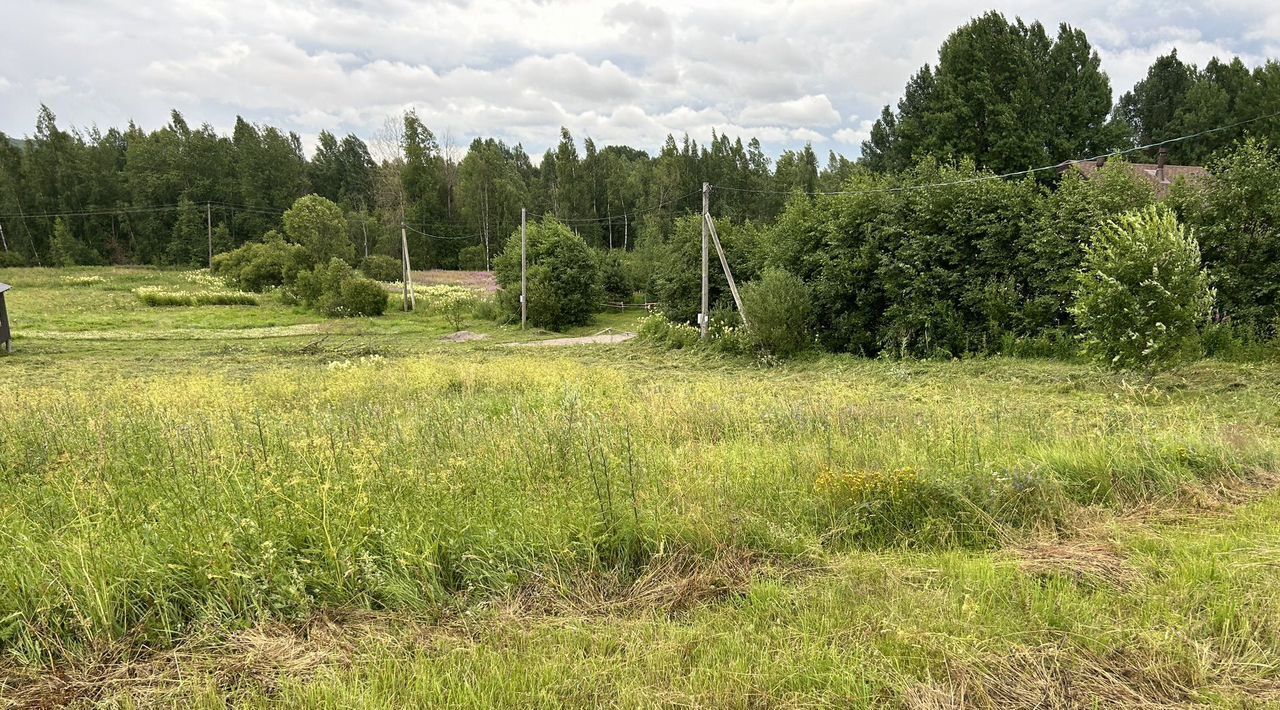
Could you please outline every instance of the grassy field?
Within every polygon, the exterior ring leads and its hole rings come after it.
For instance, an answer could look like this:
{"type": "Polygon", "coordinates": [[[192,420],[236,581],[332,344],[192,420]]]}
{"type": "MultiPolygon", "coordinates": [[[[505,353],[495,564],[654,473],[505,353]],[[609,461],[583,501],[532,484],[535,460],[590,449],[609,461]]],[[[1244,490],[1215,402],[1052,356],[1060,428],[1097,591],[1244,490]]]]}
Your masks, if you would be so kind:
{"type": "MultiPolygon", "coordinates": [[[[473,320],[464,327],[489,337],[460,344],[441,340],[452,328],[430,311],[334,323],[265,296],[257,306],[146,307],[132,290],[145,286],[189,291],[214,288],[202,276],[142,269],[2,270],[17,341],[0,369],[0,705],[385,707],[389,706],[1016,707],[1255,707],[1280,704],[1280,468],[1280,363],[1202,362],[1144,384],[1068,362],[996,359],[926,363],[818,357],[775,368],[693,352],[659,352],[639,343],[532,350],[507,345],[548,335],[473,320]]],[[[613,314],[578,332],[628,328],[633,317],[613,314]]]]}

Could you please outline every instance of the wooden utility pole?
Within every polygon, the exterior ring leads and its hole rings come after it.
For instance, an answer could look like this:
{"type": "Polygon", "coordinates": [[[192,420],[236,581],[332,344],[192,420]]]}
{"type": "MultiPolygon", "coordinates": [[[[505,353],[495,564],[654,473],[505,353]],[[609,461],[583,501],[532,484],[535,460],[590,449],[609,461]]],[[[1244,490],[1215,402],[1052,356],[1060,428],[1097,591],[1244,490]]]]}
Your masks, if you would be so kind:
{"type": "Polygon", "coordinates": [[[416,305],[416,300],[412,285],[411,266],[408,246],[407,241],[407,229],[406,224],[402,221],[401,229],[402,235],[403,289],[402,294],[403,306],[405,311],[411,311],[415,309],[416,305]]]}
{"type": "Polygon", "coordinates": [[[527,213],[525,208],[522,208],[521,219],[521,293],[520,297],[521,315],[521,326],[522,330],[526,328],[527,320],[527,244],[526,227],[527,213]]]}
{"type": "Polygon", "coordinates": [[[361,221],[363,237],[363,256],[367,259],[369,255],[369,250],[367,230],[367,219],[362,209],[361,214],[361,221]]]}
{"type": "Polygon", "coordinates": [[[708,336],[709,318],[709,231],[708,226],[710,222],[709,207],[709,192],[710,186],[708,182],[704,182],[702,188],[702,212],[703,216],[702,225],[701,260],[701,308],[699,317],[700,337],[705,340],[708,336]]]}
{"type": "Polygon", "coordinates": [[[2,224],[0,224],[0,243],[3,247],[3,250],[6,254],[9,250],[7,243],[7,239],[5,238],[4,229],[2,224]]]}
{"type": "Polygon", "coordinates": [[[211,218],[211,205],[208,201],[206,205],[207,231],[208,245],[208,265],[210,269],[212,268],[213,248],[211,218]]]}
{"type": "Polygon", "coordinates": [[[704,232],[709,230],[721,264],[727,279],[730,291],[744,324],[749,326],[749,324],[737,286],[715,227],[714,222],[709,214],[704,214],[704,232]]]}

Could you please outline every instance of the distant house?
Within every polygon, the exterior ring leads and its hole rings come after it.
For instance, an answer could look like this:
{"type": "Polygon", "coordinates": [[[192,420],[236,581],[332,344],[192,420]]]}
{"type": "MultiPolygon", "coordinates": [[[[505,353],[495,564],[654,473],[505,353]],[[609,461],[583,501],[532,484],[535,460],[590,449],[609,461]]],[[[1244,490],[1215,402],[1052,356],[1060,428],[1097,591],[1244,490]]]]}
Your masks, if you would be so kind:
{"type": "MultiPolygon", "coordinates": [[[[1140,177],[1147,179],[1154,188],[1157,199],[1162,199],[1167,196],[1172,185],[1181,177],[1191,182],[1208,176],[1206,168],[1199,166],[1173,165],[1167,164],[1167,149],[1161,148],[1158,155],[1158,162],[1153,164],[1147,163],[1124,163],[1127,167],[1140,177]]],[[[1068,161],[1058,165],[1058,172],[1062,173],[1073,168],[1078,169],[1086,179],[1093,177],[1106,163],[1106,158],[1094,160],[1068,161]]]]}

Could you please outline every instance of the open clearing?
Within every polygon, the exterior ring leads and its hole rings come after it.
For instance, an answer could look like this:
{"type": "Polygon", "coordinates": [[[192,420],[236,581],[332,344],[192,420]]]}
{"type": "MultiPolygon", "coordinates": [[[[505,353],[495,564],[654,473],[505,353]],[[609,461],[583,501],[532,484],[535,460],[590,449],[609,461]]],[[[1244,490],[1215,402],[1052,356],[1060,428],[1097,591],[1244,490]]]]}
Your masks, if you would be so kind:
{"type": "Polygon", "coordinates": [[[394,313],[375,320],[330,321],[267,298],[260,306],[143,307],[130,291],[140,285],[182,285],[182,274],[141,269],[77,269],[103,282],[67,287],[60,270],[0,270],[17,336],[14,355],[0,358],[0,706],[109,705],[128,706],[815,707],[1258,707],[1280,703],[1280,365],[1202,361],[1144,385],[1066,361],[996,359],[925,363],[826,356],[778,367],[627,343],[606,347],[535,350],[502,346],[533,337],[574,337],[634,328],[634,316],[614,315],[562,336],[473,321],[464,327],[487,338],[443,343],[454,330],[432,312],[394,313]]]}

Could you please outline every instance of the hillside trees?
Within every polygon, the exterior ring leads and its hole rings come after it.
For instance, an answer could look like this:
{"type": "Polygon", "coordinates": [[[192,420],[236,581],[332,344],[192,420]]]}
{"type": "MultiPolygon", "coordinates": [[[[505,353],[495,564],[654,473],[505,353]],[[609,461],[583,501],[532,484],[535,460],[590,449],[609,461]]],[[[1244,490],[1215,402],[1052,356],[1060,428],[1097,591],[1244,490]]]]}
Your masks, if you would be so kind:
{"type": "Polygon", "coordinates": [[[876,170],[904,170],[925,154],[943,158],[971,158],[980,167],[1003,173],[1101,152],[1120,142],[1120,133],[1106,121],[1111,108],[1110,83],[1083,32],[1061,24],[1056,37],[1051,39],[1040,23],[1009,22],[997,12],[989,12],[954,31],[939,49],[937,66],[925,65],[908,83],[895,113],[886,107],[862,148],[864,164],[876,170]]]}
{"type": "MultiPolygon", "coordinates": [[[[1177,137],[1225,127],[1192,140],[1165,145],[1172,163],[1203,165],[1214,155],[1246,136],[1269,137],[1273,140],[1280,136],[1280,117],[1252,120],[1280,111],[1280,64],[1273,60],[1251,70],[1238,58],[1227,61],[1212,58],[1203,69],[1180,61],[1176,49],[1152,63],[1145,77],[1119,99],[1115,112],[1129,125],[1137,145],[1147,145],[1177,137]],[[1245,121],[1253,121],[1243,125],[1232,125],[1245,121]]],[[[1154,159],[1157,148],[1146,151],[1146,159],[1154,159]]]]}

